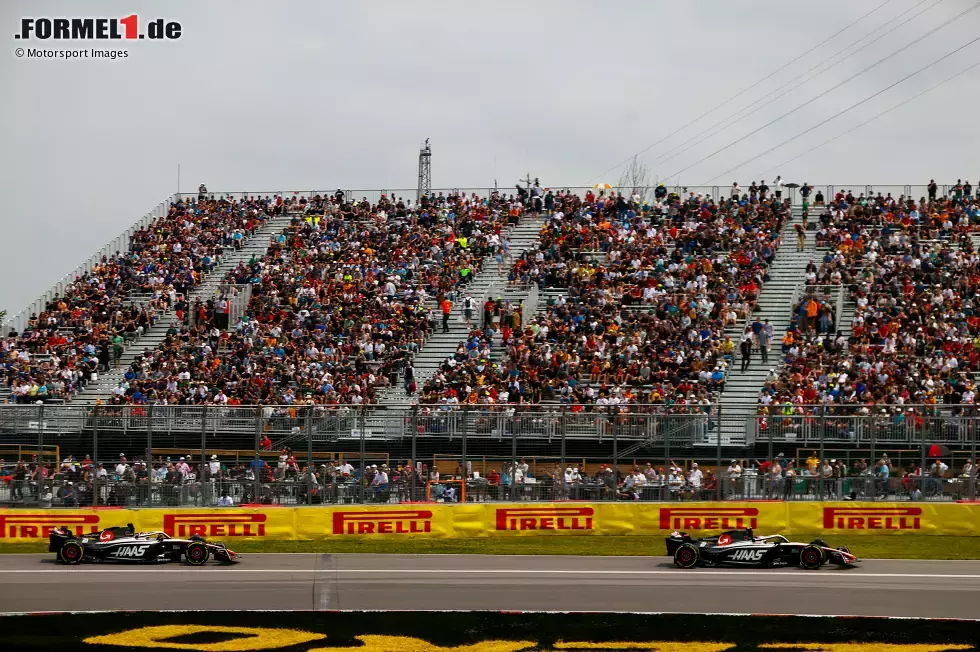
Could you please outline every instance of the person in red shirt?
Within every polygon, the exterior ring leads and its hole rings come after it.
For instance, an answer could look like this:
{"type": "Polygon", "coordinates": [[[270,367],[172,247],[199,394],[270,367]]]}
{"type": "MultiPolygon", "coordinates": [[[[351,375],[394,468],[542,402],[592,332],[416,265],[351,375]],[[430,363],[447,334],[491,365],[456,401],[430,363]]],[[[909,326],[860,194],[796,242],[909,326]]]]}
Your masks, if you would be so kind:
{"type": "Polygon", "coordinates": [[[449,323],[452,307],[452,302],[448,298],[444,298],[441,303],[442,317],[442,328],[444,333],[449,332],[449,323]]]}

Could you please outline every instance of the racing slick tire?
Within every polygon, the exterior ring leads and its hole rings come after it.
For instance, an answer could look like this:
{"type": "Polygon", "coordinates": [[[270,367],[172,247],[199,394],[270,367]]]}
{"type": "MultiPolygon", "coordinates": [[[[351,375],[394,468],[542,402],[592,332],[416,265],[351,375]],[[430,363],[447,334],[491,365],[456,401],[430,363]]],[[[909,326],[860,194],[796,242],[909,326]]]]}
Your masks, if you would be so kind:
{"type": "Polygon", "coordinates": [[[64,564],[73,565],[80,563],[84,556],[84,550],[81,544],[74,540],[67,540],[62,546],[58,553],[58,557],[64,564]]]}
{"type": "Polygon", "coordinates": [[[674,557],[674,562],[678,567],[686,569],[695,567],[698,563],[700,555],[698,547],[690,543],[684,543],[675,550],[674,557]]]}
{"type": "Polygon", "coordinates": [[[193,541],[187,545],[184,554],[185,558],[188,563],[192,565],[202,565],[206,563],[210,556],[210,551],[205,543],[198,541],[193,541]]]}
{"type": "Polygon", "coordinates": [[[800,566],[805,569],[810,570],[817,570],[822,566],[825,560],[823,551],[820,547],[811,544],[804,547],[800,554],[800,566]]]}

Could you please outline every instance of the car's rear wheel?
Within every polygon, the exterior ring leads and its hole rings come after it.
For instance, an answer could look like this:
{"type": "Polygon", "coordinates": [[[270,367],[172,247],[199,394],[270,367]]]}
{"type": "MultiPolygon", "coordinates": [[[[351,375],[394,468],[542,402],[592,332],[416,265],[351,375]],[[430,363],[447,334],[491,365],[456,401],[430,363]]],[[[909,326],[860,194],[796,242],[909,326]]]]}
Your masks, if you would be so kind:
{"type": "Polygon", "coordinates": [[[675,550],[674,557],[675,565],[681,568],[692,568],[698,564],[700,554],[699,549],[695,545],[688,543],[684,543],[675,550]]]}
{"type": "Polygon", "coordinates": [[[70,540],[65,542],[59,551],[58,555],[60,560],[66,564],[72,565],[80,563],[84,555],[84,550],[81,544],[74,540],[70,540]]]}
{"type": "Polygon", "coordinates": [[[800,552],[800,564],[804,569],[813,570],[819,569],[824,564],[824,559],[823,550],[819,547],[814,545],[808,545],[800,552]]]}
{"type": "Polygon", "coordinates": [[[205,543],[198,541],[193,541],[188,544],[185,550],[185,558],[188,563],[192,565],[202,565],[207,562],[210,555],[210,552],[205,543]]]}

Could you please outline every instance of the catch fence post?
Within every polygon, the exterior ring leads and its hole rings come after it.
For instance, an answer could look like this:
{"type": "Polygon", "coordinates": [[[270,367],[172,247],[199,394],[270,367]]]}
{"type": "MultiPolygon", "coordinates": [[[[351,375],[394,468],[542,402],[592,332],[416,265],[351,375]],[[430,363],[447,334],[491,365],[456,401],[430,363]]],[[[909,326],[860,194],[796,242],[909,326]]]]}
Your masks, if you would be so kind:
{"type": "Polygon", "coordinates": [[[469,422],[469,406],[464,405],[462,412],[461,458],[462,475],[461,480],[463,484],[463,489],[461,492],[461,499],[465,494],[465,484],[468,476],[467,469],[467,433],[469,422]]]}
{"type": "MultiPolygon", "coordinates": [[[[869,467],[870,468],[865,470],[866,474],[864,480],[869,485],[867,492],[871,500],[875,499],[877,490],[876,483],[876,428],[874,424],[874,415],[872,412],[871,425],[869,467]]],[[[866,421],[862,417],[861,421],[866,421]]],[[[861,431],[857,430],[858,434],[861,431]]]]}
{"type": "Polygon", "coordinates": [[[43,494],[44,484],[44,452],[43,448],[44,430],[44,403],[39,401],[37,406],[38,418],[38,446],[37,451],[38,463],[36,469],[37,477],[36,481],[37,499],[37,503],[40,508],[43,494]]]}
{"type": "Polygon", "coordinates": [[[312,500],[313,484],[315,480],[315,469],[313,457],[313,415],[314,407],[311,405],[307,405],[306,421],[307,457],[307,505],[313,505],[312,500]]]}
{"type": "Polygon", "coordinates": [[[93,507],[97,507],[99,504],[100,491],[98,473],[98,422],[99,405],[94,405],[92,414],[93,416],[92,422],[93,436],[92,461],[92,467],[93,507]]]}
{"type": "Polygon", "coordinates": [[[416,486],[421,479],[424,483],[425,478],[420,478],[418,471],[419,467],[417,457],[418,412],[418,411],[418,404],[412,405],[411,428],[411,459],[413,466],[408,473],[411,479],[410,486],[410,502],[416,502],[416,486]]]}
{"type": "Polygon", "coordinates": [[[154,470],[152,460],[152,453],[153,445],[152,441],[153,429],[153,418],[154,406],[150,403],[147,407],[147,441],[145,467],[147,472],[147,476],[146,480],[147,484],[146,493],[146,506],[150,506],[152,499],[152,486],[154,470]]]}
{"type": "MultiPolygon", "coordinates": [[[[511,501],[517,501],[516,473],[517,465],[516,461],[517,455],[517,428],[512,428],[512,459],[510,471],[511,501]]],[[[506,424],[506,420],[504,420],[504,424],[506,424]]]]}
{"type": "MultiPolygon", "coordinates": [[[[971,457],[970,461],[973,466],[972,470],[967,479],[970,486],[970,500],[976,500],[976,488],[977,480],[979,476],[977,464],[977,422],[975,418],[970,418],[970,430],[972,434],[971,441],[971,457]]],[[[971,412],[972,415],[972,407],[971,412]]]]}
{"type": "Polygon", "coordinates": [[[562,473],[563,473],[566,465],[566,446],[565,427],[566,409],[563,404],[560,409],[559,421],[560,441],[560,464],[562,473]]]}
{"type": "Polygon", "coordinates": [[[196,477],[199,489],[195,504],[199,498],[204,504],[204,494],[207,489],[205,474],[205,470],[207,461],[207,447],[206,443],[207,427],[208,406],[206,403],[202,409],[201,417],[202,421],[201,434],[201,456],[199,466],[199,471],[196,477]]]}
{"type": "Polygon", "coordinates": [[[254,447],[254,457],[252,462],[253,472],[253,490],[252,503],[259,504],[260,476],[263,464],[260,454],[260,441],[262,429],[262,421],[263,407],[260,405],[256,407],[255,420],[254,447]]]}
{"type": "Polygon", "coordinates": [[[366,480],[365,469],[365,434],[364,429],[365,421],[364,414],[365,408],[361,405],[358,409],[360,419],[359,438],[359,497],[358,499],[360,504],[365,504],[365,484],[366,480]]]}
{"type": "Polygon", "coordinates": [[[665,498],[668,502],[672,499],[668,480],[671,455],[670,452],[670,433],[672,432],[671,425],[675,420],[669,412],[670,408],[665,408],[662,420],[663,424],[664,452],[664,462],[665,462],[661,476],[665,492],[665,498]]]}
{"type": "Polygon", "coordinates": [[[614,500],[618,489],[618,480],[619,476],[618,469],[618,425],[616,422],[616,416],[614,411],[616,408],[610,406],[610,422],[612,430],[613,440],[613,496],[614,500]]]}
{"type": "Polygon", "coordinates": [[[820,453],[819,458],[818,473],[817,475],[820,488],[820,499],[824,499],[824,494],[827,484],[823,475],[823,471],[825,452],[825,433],[821,433],[819,440],[819,449],[820,453]]]}
{"type": "MultiPolygon", "coordinates": [[[[766,461],[771,465],[774,456],[773,433],[773,429],[769,428],[767,431],[767,456],[766,461]]],[[[767,499],[771,499],[771,479],[763,476],[764,477],[760,477],[762,489],[762,496],[767,499]]]]}
{"type": "Polygon", "coordinates": [[[722,455],[721,434],[722,430],[721,423],[721,407],[720,403],[716,407],[717,411],[715,415],[716,449],[716,466],[715,475],[716,493],[716,500],[721,500],[721,466],[722,455]]]}
{"type": "MultiPolygon", "coordinates": [[[[926,432],[927,428],[925,427],[928,422],[924,420],[921,430],[921,439],[920,443],[921,447],[921,464],[920,469],[921,471],[920,478],[922,478],[921,482],[925,485],[926,471],[926,463],[927,459],[926,455],[927,451],[926,436],[926,432]]],[[[926,486],[930,486],[930,492],[934,485],[931,478],[926,486]]],[[[923,488],[923,499],[926,499],[925,491],[923,488]]],[[[942,482],[940,479],[940,493],[942,490],[942,482]]],[[[890,473],[889,475],[889,483],[890,481],[890,473]]]]}

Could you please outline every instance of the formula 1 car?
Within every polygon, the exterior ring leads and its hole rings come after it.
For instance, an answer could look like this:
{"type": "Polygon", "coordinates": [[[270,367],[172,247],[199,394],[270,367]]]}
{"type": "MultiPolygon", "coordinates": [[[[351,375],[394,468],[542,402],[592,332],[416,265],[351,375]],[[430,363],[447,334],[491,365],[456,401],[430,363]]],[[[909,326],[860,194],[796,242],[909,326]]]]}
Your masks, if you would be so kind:
{"type": "Polygon", "coordinates": [[[218,562],[233,563],[240,561],[240,556],[221,543],[208,542],[202,537],[194,535],[187,539],[172,538],[163,532],[136,533],[133,525],[129,524],[125,527],[115,527],[102,530],[98,535],[78,536],[67,527],[55,528],[49,536],[49,551],[56,553],[58,560],[66,564],[73,565],[83,562],[104,562],[109,563],[122,562],[150,564],[185,561],[189,564],[197,566],[205,564],[212,555],[218,562]]]}
{"type": "Polygon", "coordinates": [[[698,566],[709,567],[775,567],[798,566],[808,570],[815,570],[828,563],[841,566],[850,566],[859,560],[845,547],[832,548],[818,538],[808,544],[790,541],[781,535],[755,536],[752,529],[727,531],[719,535],[695,540],[685,532],[673,532],[666,540],[668,554],[673,557],[676,566],[687,569],[698,566]]]}

